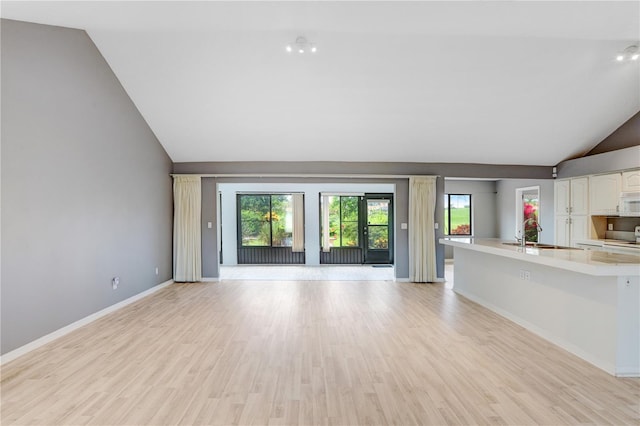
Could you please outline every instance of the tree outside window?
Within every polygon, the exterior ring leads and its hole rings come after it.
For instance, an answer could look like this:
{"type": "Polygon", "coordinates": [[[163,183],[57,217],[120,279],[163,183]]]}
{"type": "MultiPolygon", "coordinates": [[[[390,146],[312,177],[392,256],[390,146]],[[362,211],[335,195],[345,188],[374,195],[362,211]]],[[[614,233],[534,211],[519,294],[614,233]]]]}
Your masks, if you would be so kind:
{"type": "Polygon", "coordinates": [[[292,194],[239,194],[238,199],[240,242],[241,247],[292,247],[292,228],[293,218],[292,194]]]}
{"type": "Polygon", "coordinates": [[[359,247],[358,221],[359,215],[359,196],[336,196],[329,196],[329,239],[330,247],[359,247]]]}

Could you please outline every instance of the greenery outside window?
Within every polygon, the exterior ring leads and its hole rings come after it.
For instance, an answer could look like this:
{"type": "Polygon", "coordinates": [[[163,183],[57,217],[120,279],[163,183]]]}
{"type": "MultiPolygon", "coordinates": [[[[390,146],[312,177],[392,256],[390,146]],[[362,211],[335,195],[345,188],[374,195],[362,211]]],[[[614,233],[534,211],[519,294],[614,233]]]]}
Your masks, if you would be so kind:
{"type": "Polygon", "coordinates": [[[323,198],[323,203],[326,199],[327,205],[322,206],[323,209],[328,207],[328,217],[329,247],[359,247],[359,196],[348,196],[330,195],[323,198]]]}
{"type": "Polygon", "coordinates": [[[464,235],[468,236],[472,235],[471,220],[472,215],[471,208],[471,194],[445,194],[444,211],[444,218],[445,226],[444,235],[464,235]]]}
{"type": "Polygon", "coordinates": [[[293,222],[293,205],[292,194],[238,194],[237,199],[238,210],[239,246],[244,247],[292,247],[293,222]]]}
{"type": "Polygon", "coordinates": [[[524,230],[526,241],[531,242],[538,242],[539,208],[539,189],[535,188],[527,191],[522,191],[522,217],[518,220],[524,224],[524,230]]]}

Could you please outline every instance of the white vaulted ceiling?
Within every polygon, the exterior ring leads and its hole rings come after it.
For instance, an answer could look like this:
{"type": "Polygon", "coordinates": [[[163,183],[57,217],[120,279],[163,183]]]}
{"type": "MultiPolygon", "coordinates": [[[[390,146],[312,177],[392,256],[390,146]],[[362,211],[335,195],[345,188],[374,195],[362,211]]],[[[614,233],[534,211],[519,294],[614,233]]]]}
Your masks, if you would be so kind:
{"type": "Polygon", "coordinates": [[[617,63],[614,54],[640,39],[640,6],[638,1],[502,2],[485,1],[459,2],[2,2],[3,18],[85,29],[97,46],[173,161],[389,161],[551,165],[588,151],[640,109],[640,63],[617,63]],[[288,55],[283,47],[302,34],[318,45],[316,55],[288,55]]]}

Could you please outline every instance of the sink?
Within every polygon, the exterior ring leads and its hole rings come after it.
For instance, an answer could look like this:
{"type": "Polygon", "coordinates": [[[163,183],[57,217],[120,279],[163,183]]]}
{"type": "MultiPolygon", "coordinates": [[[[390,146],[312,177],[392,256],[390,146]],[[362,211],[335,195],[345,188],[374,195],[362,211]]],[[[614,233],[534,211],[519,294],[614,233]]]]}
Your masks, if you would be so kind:
{"type": "MultiPolygon", "coordinates": [[[[527,242],[526,247],[530,248],[547,249],[573,249],[575,250],[576,248],[561,246],[549,244],[539,243],[528,243],[527,242]]],[[[501,244],[505,245],[514,246],[521,246],[521,243],[517,242],[504,242],[501,244]]]]}

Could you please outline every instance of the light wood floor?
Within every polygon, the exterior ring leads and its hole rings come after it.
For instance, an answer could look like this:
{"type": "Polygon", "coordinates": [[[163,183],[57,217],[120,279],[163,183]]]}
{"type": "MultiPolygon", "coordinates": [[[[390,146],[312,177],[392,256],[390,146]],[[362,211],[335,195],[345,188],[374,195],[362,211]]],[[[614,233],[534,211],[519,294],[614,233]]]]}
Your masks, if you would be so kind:
{"type": "Polygon", "coordinates": [[[171,286],[4,366],[1,380],[2,424],[172,425],[177,424],[319,424],[342,425],[369,424],[640,424],[640,380],[613,377],[452,292],[444,286],[388,282],[294,282],[232,281],[227,282],[171,286]]]}

